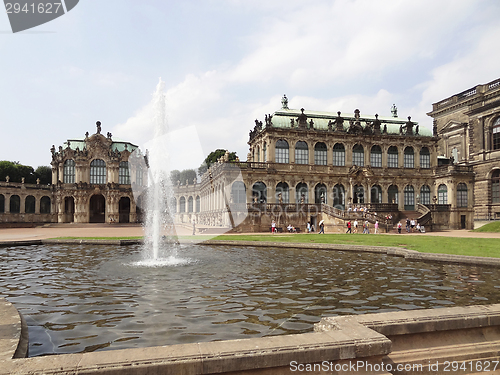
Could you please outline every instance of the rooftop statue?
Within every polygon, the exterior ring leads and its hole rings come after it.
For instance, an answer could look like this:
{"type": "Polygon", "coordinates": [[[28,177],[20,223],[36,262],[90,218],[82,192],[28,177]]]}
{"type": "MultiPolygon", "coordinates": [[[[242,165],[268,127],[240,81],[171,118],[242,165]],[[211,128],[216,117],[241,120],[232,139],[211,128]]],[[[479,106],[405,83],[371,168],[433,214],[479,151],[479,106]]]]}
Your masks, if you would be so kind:
{"type": "Polygon", "coordinates": [[[287,99],[286,95],[285,93],[281,101],[282,105],[282,109],[289,109],[288,104],[288,97],[287,99]]]}
{"type": "Polygon", "coordinates": [[[397,108],[395,104],[393,104],[392,108],[391,106],[391,111],[392,117],[393,117],[397,118],[398,116],[397,112],[397,108]]]}

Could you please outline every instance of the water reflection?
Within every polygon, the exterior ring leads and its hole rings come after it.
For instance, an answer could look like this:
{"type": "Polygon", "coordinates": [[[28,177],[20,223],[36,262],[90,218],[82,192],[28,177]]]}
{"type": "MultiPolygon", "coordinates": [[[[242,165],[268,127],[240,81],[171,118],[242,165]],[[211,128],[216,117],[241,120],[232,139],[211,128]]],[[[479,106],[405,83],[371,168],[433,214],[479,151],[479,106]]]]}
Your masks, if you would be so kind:
{"type": "Polygon", "coordinates": [[[500,271],[488,268],[409,262],[397,257],[389,257],[378,254],[291,249],[194,246],[184,248],[179,252],[188,262],[168,267],[139,267],[134,265],[140,258],[140,247],[69,246],[59,245],[0,248],[0,296],[14,303],[26,318],[30,331],[30,355],[92,351],[105,348],[116,349],[307,332],[323,316],[329,316],[475,304],[497,303],[500,271]]]}

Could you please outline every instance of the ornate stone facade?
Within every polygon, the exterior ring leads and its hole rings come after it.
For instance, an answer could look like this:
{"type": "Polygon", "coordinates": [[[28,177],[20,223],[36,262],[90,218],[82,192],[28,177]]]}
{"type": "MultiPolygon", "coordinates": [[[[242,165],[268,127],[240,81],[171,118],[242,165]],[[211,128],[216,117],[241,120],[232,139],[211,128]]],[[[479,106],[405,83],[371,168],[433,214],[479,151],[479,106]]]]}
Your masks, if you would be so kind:
{"type": "Polygon", "coordinates": [[[427,114],[434,118],[434,130],[438,138],[438,153],[446,158],[451,158],[460,168],[472,168],[474,175],[474,190],[473,203],[475,219],[480,220],[500,219],[500,78],[486,84],[481,84],[433,104],[433,110],[427,114]]]}
{"type": "Polygon", "coordinates": [[[349,216],[344,213],[360,206],[380,215],[371,218],[371,222],[388,214],[396,218],[419,218],[435,229],[473,227],[472,207],[474,186],[474,175],[470,167],[451,164],[449,158],[438,159],[439,136],[411,121],[397,118],[397,108],[392,106],[392,117],[366,116],[356,109],[353,114],[334,113],[289,109],[287,97],[283,97],[281,110],[265,115],[264,122],[255,119],[255,125],[249,134],[249,153],[246,162],[231,163],[241,169],[242,181],[236,181],[234,174],[228,175],[223,169],[232,164],[221,160],[204,175],[198,187],[179,187],[176,192],[177,201],[186,201],[200,195],[201,203],[199,214],[185,205],[176,204],[178,215],[190,214],[189,219],[211,213],[216,225],[228,225],[228,220],[223,217],[233,205],[246,205],[251,218],[246,221],[249,230],[257,224],[257,230],[266,230],[272,219],[287,225],[283,220],[292,220],[295,226],[304,226],[306,221],[317,223],[321,218],[333,227],[343,225],[349,216]],[[283,209],[290,213],[281,219],[283,209]],[[256,218],[256,207],[260,213],[256,218]]]}
{"type": "Polygon", "coordinates": [[[145,163],[131,163],[133,158],[144,158],[138,153],[132,153],[138,147],[131,143],[112,139],[111,132],[105,136],[101,134],[101,124],[97,121],[97,132],[92,135],[87,134],[82,139],[70,139],[56,150],[55,145],[51,147],[52,159],[52,184],[48,186],[21,184],[5,182],[0,183],[0,217],[2,222],[54,222],[65,223],[72,222],[79,223],[100,222],[104,223],[137,222],[136,205],[132,191],[133,184],[147,185],[146,170],[139,166],[145,163]]]}

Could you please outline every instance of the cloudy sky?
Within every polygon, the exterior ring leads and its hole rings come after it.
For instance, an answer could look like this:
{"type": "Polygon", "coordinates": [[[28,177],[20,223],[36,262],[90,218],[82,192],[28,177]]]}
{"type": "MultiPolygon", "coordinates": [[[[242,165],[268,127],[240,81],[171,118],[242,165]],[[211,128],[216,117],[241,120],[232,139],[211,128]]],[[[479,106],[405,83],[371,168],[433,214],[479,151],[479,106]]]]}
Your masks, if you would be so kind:
{"type": "MultiPolygon", "coordinates": [[[[500,2],[496,0],[428,0],[410,1],[343,0],[335,1],[212,0],[182,1],[139,0],[82,0],[72,11],[57,19],[28,31],[12,34],[6,13],[0,14],[0,125],[2,130],[0,160],[11,160],[34,166],[50,164],[50,145],[60,146],[68,138],[83,137],[86,131],[95,132],[95,121],[102,121],[102,131],[143,146],[153,136],[152,97],[160,77],[164,80],[169,127],[173,130],[190,129],[183,144],[186,148],[200,140],[204,155],[218,147],[235,151],[246,161],[248,134],[256,118],[263,120],[265,114],[279,109],[281,96],[287,93],[290,108],[351,113],[358,107],[362,114],[389,116],[391,104],[396,103],[400,117],[411,116],[423,126],[432,127],[432,121],[426,114],[435,102],[479,84],[486,83],[500,77],[500,22],[500,2]]],[[[202,161],[192,159],[194,168],[202,161]]]]}

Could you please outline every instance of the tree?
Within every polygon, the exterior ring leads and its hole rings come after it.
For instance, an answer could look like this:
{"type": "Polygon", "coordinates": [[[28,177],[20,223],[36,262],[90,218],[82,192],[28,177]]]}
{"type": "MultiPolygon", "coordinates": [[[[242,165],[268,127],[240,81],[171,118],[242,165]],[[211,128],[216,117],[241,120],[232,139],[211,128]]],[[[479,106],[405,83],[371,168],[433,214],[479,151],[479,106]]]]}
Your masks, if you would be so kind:
{"type": "Polygon", "coordinates": [[[36,183],[37,178],[39,178],[41,184],[51,184],[52,172],[51,167],[45,166],[39,166],[35,172],[33,167],[20,164],[19,162],[0,161],[0,181],[5,181],[7,176],[9,176],[11,182],[16,182],[21,183],[24,176],[25,180],[25,183],[34,184],[36,183]]]}
{"type": "Polygon", "coordinates": [[[172,185],[175,186],[177,185],[178,181],[182,181],[180,177],[181,172],[178,170],[172,170],[170,173],[170,177],[172,185]]]}
{"type": "MultiPolygon", "coordinates": [[[[202,176],[210,167],[213,163],[217,162],[219,158],[224,156],[226,152],[227,151],[222,149],[218,149],[216,150],[211,152],[205,159],[198,169],[198,175],[202,176]]],[[[237,157],[236,152],[230,152],[229,155],[229,161],[235,161],[237,157]]]]}
{"type": "Polygon", "coordinates": [[[52,171],[51,167],[47,166],[38,166],[36,170],[35,171],[35,177],[36,179],[40,179],[40,184],[47,185],[47,184],[51,184],[52,180],[52,171]]]}
{"type": "Polygon", "coordinates": [[[188,180],[188,183],[192,185],[197,178],[197,176],[196,171],[192,169],[188,169],[180,172],[180,180],[182,185],[183,185],[187,182],[185,181],[188,180]]]}
{"type": "Polygon", "coordinates": [[[17,162],[4,161],[0,161],[0,180],[5,181],[7,176],[9,176],[11,182],[22,182],[22,178],[24,177],[26,183],[35,183],[36,179],[33,168],[29,166],[22,165],[17,162]]]}

